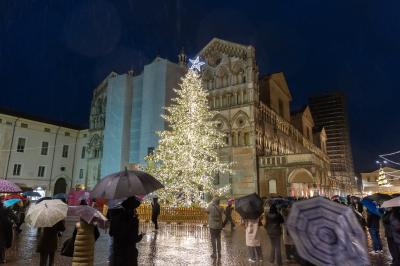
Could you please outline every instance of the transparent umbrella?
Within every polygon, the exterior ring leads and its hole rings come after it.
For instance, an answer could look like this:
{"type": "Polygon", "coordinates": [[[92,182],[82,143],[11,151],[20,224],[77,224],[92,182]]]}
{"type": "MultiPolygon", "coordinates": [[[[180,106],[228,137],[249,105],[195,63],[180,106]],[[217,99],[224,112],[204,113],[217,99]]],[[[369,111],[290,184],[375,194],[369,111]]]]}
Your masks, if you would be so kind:
{"type": "Polygon", "coordinates": [[[68,209],[68,205],[62,202],[61,200],[56,199],[54,200],[44,200],[30,207],[26,215],[26,222],[34,227],[51,227],[60,221],[64,219],[67,215],[68,209]]]}

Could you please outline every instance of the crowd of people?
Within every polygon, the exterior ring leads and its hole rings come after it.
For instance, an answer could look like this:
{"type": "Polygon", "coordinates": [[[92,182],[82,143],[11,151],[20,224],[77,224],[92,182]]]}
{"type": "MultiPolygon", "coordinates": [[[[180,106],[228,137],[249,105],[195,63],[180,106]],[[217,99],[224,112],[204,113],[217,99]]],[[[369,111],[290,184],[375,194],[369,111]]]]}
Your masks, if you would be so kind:
{"type": "MultiPolygon", "coordinates": [[[[139,220],[137,215],[136,208],[142,203],[135,197],[130,197],[114,208],[110,209],[108,215],[110,223],[109,234],[112,240],[110,251],[110,266],[121,265],[126,265],[131,266],[138,265],[138,252],[135,245],[142,239],[143,234],[139,234],[139,220]]],[[[72,266],[89,266],[94,264],[94,252],[95,242],[101,234],[96,225],[88,223],[81,218],[76,224],[72,236],[64,242],[61,255],[72,257],[72,266]]],[[[61,220],[51,227],[38,228],[38,238],[36,250],[40,255],[39,266],[53,266],[58,245],[59,240],[65,230],[65,220],[61,220]]],[[[20,232],[21,223],[16,214],[17,208],[4,208],[0,199],[0,264],[6,264],[6,250],[12,246],[13,239],[13,235],[20,232]]],[[[159,204],[154,216],[155,223],[159,212],[159,204]]],[[[88,204],[83,200],[80,205],[88,204]]]]}
{"type": "MultiPolygon", "coordinates": [[[[314,265],[297,254],[295,245],[286,226],[286,222],[290,212],[291,207],[291,203],[282,205],[272,203],[267,200],[265,206],[265,210],[264,215],[256,219],[241,219],[241,223],[245,227],[246,241],[246,245],[248,248],[249,262],[263,262],[263,254],[260,240],[262,236],[259,229],[260,226],[264,226],[268,236],[271,253],[268,258],[270,263],[277,265],[283,265],[281,246],[283,241],[285,249],[286,260],[301,265],[314,265]]],[[[392,260],[392,266],[400,266],[400,207],[381,209],[375,201],[374,203],[381,213],[380,215],[370,211],[361,204],[359,198],[350,196],[344,201],[338,197],[331,199],[336,203],[345,205],[352,209],[358,221],[365,232],[370,234],[373,250],[369,253],[373,255],[378,255],[383,253],[380,232],[380,223],[382,222],[385,229],[385,235],[392,260]]],[[[224,226],[230,221],[232,225],[232,231],[234,224],[231,215],[231,204],[229,201],[225,211],[221,206],[218,198],[215,197],[207,209],[212,248],[212,252],[211,257],[218,260],[221,256],[221,232],[224,226]],[[224,213],[226,217],[225,222],[223,219],[224,213]]]]}
{"type": "MultiPolygon", "coordinates": [[[[245,228],[245,243],[248,249],[249,259],[251,263],[264,260],[261,243],[262,233],[259,226],[264,226],[269,240],[270,253],[268,257],[269,262],[279,265],[283,264],[281,247],[284,246],[287,261],[297,263],[301,265],[313,265],[299,255],[286,225],[291,210],[292,202],[285,204],[279,204],[266,200],[264,214],[257,218],[247,218],[241,219],[241,223],[245,228]]],[[[107,216],[109,220],[109,233],[111,241],[109,260],[109,265],[113,266],[124,265],[138,265],[138,252],[136,245],[144,237],[139,232],[139,220],[136,210],[142,202],[135,197],[130,197],[109,209],[107,216]]],[[[380,224],[384,226],[385,236],[392,259],[392,265],[400,266],[400,207],[379,209],[378,203],[374,203],[381,213],[373,212],[362,206],[359,199],[350,197],[345,201],[341,201],[338,197],[332,200],[338,203],[346,205],[353,210],[361,226],[370,234],[373,249],[370,253],[374,256],[383,253],[382,240],[380,234],[380,224]]],[[[97,226],[81,219],[76,224],[72,236],[63,243],[62,255],[72,257],[72,266],[94,265],[94,250],[95,242],[100,235],[97,226]]],[[[206,209],[212,246],[212,259],[221,259],[221,231],[228,223],[233,231],[236,225],[233,218],[233,200],[229,200],[225,209],[221,207],[219,198],[214,198],[206,209]]],[[[13,235],[22,232],[20,227],[23,222],[25,210],[24,206],[5,208],[0,201],[0,263],[6,263],[5,251],[12,246],[13,235]]],[[[65,230],[65,221],[63,220],[50,227],[39,228],[38,232],[37,251],[40,255],[40,266],[54,265],[54,260],[59,240],[65,230]]],[[[158,229],[158,217],[160,213],[160,205],[155,197],[152,203],[152,215],[151,219],[156,229],[158,229]]],[[[80,204],[87,204],[83,200],[80,204]]]]}

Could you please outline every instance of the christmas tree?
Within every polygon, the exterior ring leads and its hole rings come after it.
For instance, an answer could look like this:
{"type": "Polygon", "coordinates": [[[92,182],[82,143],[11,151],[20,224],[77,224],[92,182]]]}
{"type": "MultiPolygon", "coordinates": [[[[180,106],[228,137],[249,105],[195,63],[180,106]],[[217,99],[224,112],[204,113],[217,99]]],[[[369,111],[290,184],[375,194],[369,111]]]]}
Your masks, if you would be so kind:
{"type": "Polygon", "coordinates": [[[167,121],[168,129],[157,133],[160,137],[159,143],[153,154],[147,157],[147,170],[155,176],[165,185],[165,189],[159,191],[158,196],[161,200],[174,206],[190,206],[194,204],[204,205],[206,195],[225,194],[230,187],[216,188],[214,184],[214,178],[217,174],[230,172],[230,164],[220,161],[218,154],[218,149],[224,146],[223,133],[217,129],[216,122],[212,120],[216,113],[209,109],[207,97],[208,93],[203,89],[200,74],[200,67],[202,63],[197,60],[191,60],[192,66],[181,80],[180,88],[174,90],[178,96],[172,100],[172,105],[166,108],[166,114],[162,116],[167,121]]]}

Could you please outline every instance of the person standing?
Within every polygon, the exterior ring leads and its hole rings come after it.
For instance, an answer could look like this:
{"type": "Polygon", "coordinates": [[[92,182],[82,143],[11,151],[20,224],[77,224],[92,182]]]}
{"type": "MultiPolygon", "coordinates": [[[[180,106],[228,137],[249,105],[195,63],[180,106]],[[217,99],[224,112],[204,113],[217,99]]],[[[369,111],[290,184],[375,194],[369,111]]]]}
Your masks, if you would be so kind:
{"type": "Polygon", "coordinates": [[[282,210],[282,216],[284,220],[283,233],[283,237],[285,248],[286,257],[287,261],[291,261],[295,259],[296,257],[296,251],[294,243],[292,239],[286,226],[286,222],[288,218],[290,211],[290,204],[289,206],[283,209],[282,210]]]}
{"type": "Polygon", "coordinates": [[[284,223],[284,220],[282,216],[278,211],[275,205],[271,205],[269,212],[266,216],[266,219],[265,226],[270,239],[271,245],[270,263],[274,263],[276,261],[277,265],[282,265],[281,249],[282,223],[284,223]]]}
{"type": "Polygon", "coordinates": [[[391,225],[392,208],[388,208],[382,218],[382,221],[384,226],[385,232],[385,236],[387,240],[389,251],[392,257],[392,265],[399,265],[400,261],[398,261],[399,256],[397,247],[393,237],[393,231],[391,225]]]}
{"type": "Polygon", "coordinates": [[[153,201],[151,204],[152,208],[152,215],[151,219],[154,225],[155,225],[155,229],[158,229],[158,217],[160,214],[160,204],[158,202],[158,198],[154,196],[153,201]]]}
{"type": "Polygon", "coordinates": [[[220,201],[219,198],[215,197],[207,208],[206,211],[208,214],[208,224],[210,232],[211,239],[213,252],[211,256],[213,258],[221,257],[221,240],[222,220],[223,210],[219,205],[220,201]]]}
{"type": "Polygon", "coordinates": [[[225,209],[225,219],[223,223],[223,228],[229,222],[231,225],[232,232],[235,226],[235,225],[232,218],[232,213],[233,209],[232,202],[234,201],[230,200],[229,200],[225,209]]]}
{"type": "Polygon", "coordinates": [[[262,256],[261,242],[260,241],[258,227],[259,229],[259,220],[258,218],[256,219],[243,219],[246,230],[246,246],[248,247],[249,257],[249,261],[252,262],[258,262],[256,261],[262,262],[263,259],[262,256]]]}
{"type": "Polygon", "coordinates": [[[372,213],[368,210],[367,215],[367,225],[372,241],[373,246],[373,250],[369,253],[373,255],[374,255],[383,253],[382,246],[379,229],[380,229],[380,216],[376,214],[372,213]]]}
{"type": "Polygon", "coordinates": [[[94,263],[94,250],[95,242],[100,235],[98,228],[95,225],[89,224],[81,218],[79,222],[76,225],[75,229],[73,233],[73,239],[75,239],[74,244],[74,251],[72,261],[72,266],[92,266],[94,263]]]}
{"type": "Polygon", "coordinates": [[[394,266],[400,266],[400,207],[396,207],[392,208],[391,213],[389,217],[390,226],[390,230],[392,235],[392,239],[393,243],[392,244],[392,248],[390,251],[393,259],[392,264],[394,266]]]}
{"type": "Polygon", "coordinates": [[[130,197],[124,201],[121,205],[123,208],[114,215],[112,217],[109,234],[113,239],[113,257],[112,261],[115,266],[138,266],[138,251],[136,247],[136,243],[140,242],[143,237],[143,234],[139,234],[139,220],[137,216],[136,208],[140,205],[140,201],[135,197],[130,197]]]}
{"type": "Polygon", "coordinates": [[[7,211],[3,206],[3,202],[0,198],[0,264],[5,264],[6,262],[5,253],[7,248],[10,248],[12,243],[13,238],[13,234],[12,223],[9,218],[7,211]]]}
{"type": "Polygon", "coordinates": [[[55,251],[57,250],[59,233],[65,231],[65,221],[63,220],[57,223],[52,227],[47,227],[41,228],[41,232],[38,243],[36,251],[40,253],[40,266],[50,266],[54,265],[54,261],[55,251]]]}

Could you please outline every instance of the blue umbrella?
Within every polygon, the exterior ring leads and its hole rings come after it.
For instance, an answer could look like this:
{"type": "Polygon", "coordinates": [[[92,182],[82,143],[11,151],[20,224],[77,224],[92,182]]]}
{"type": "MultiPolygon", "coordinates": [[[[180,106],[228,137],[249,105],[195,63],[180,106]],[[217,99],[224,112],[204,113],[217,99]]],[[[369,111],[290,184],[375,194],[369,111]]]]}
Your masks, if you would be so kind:
{"type": "Polygon", "coordinates": [[[382,214],[377,207],[377,205],[373,202],[365,198],[361,201],[361,204],[365,206],[368,210],[370,213],[380,216],[382,216],[382,214]]]}
{"type": "Polygon", "coordinates": [[[41,194],[37,193],[39,192],[31,191],[26,191],[28,192],[24,192],[23,195],[29,197],[41,197],[41,194]]]}
{"type": "Polygon", "coordinates": [[[12,206],[17,203],[22,201],[21,199],[13,198],[15,199],[10,199],[3,202],[3,206],[7,208],[12,206]]]}
{"type": "Polygon", "coordinates": [[[54,194],[53,199],[67,199],[67,195],[64,193],[59,193],[55,195],[54,194]]]}

